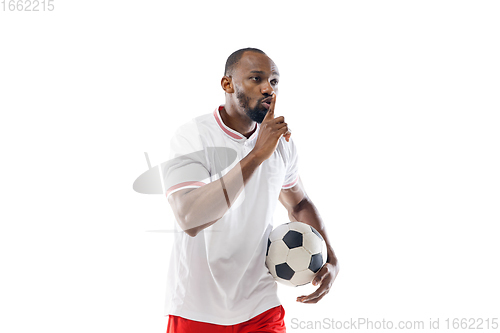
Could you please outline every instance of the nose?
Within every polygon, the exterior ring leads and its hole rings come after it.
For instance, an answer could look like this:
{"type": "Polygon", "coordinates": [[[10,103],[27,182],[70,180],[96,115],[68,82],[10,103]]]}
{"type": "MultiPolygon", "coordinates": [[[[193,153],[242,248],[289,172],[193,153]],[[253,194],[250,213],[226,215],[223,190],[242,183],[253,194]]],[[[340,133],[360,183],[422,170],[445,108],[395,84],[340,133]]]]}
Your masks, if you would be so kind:
{"type": "Polygon", "coordinates": [[[271,95],[275,92],[272,86],[269,81],[266,81],[263,85],[261,89],[261,93],[264,95],[271,95]]]}

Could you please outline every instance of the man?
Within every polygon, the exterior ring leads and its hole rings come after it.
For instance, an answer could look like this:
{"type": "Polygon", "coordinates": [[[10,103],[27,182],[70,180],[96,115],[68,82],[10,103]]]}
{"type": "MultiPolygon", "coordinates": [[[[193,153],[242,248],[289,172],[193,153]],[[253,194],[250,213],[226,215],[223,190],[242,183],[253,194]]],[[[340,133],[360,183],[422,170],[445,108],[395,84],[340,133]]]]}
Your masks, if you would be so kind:
{"type": "Polygon", "coordinates": [[[265,265],[267,239],[272,229],[272,218],[276,204],[279,200],[288,210],[290,220],[308,223],[321,233],[327,244],[328,259],[312,283],[320,286],[313,294],[298,297],[297,301],[304,303],[316,303],[327,294],[338,273],[337,259],[331,246],[323,223],[315,207],[306,194],[298,175],[297,154],[288,126],[283,116],[274,116],[279,78],[278,68],[265,53],[258,49],[248,48],[234,52],[228,59],[221,85],[225,93],[226,104],[218,107],[212,114],[204,115],[181,127],[173,139],[171,148],[175,158],[163,171],[167,196],[177,221],[183,232],[177,233],[170,266],[167,295],[169,322],[167,332],[285,332],[284,311],[277,296],[277,285],[265,265]]]}

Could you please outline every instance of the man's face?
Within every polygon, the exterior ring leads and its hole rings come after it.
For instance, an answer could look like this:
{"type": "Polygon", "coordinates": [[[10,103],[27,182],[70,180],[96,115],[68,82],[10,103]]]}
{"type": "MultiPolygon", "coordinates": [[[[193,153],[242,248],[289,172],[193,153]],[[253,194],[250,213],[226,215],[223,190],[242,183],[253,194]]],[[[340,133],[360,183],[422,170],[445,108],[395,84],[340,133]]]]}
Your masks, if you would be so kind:
{"type": "Polygon", "coordinates": [[[252,52],[245,52],[235,67],[232,75],[237,103],[244,113],[251,119],[256,122],[261,123],[268,111],[272,94],[277,93],[278,87],[279,75],[278,68],[270,58],[263,54],[252,52]]]}

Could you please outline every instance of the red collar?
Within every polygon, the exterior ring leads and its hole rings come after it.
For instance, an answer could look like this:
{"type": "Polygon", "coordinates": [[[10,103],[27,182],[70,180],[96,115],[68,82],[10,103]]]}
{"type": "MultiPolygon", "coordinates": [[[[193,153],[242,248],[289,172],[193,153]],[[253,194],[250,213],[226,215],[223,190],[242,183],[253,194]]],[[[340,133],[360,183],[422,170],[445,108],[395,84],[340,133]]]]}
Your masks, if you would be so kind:
{"type": "MultiPolygon", "coordinates": [[[[220,111],[224,108],[224,105],[220,105],[219,107],[214,110],[213,114],[216,121],[220,129],[227,135],[231,138],[237,141],[241,141],[246,140],[246,137],[238,132],[228,127],[222,120],[222,119],[220,115],[220,111]]],[[[251,135],[249,139],[252,139],[257,132],[257,128],[258,126],[256,123],[256,127],[253,134],[251,135]]]]}

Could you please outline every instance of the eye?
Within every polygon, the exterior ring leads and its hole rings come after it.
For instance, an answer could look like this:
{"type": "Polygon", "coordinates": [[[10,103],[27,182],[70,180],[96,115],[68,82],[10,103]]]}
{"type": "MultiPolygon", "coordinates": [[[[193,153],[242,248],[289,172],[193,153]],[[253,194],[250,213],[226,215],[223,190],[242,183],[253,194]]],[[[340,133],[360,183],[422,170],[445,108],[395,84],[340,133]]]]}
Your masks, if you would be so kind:
{"type": "Polygon", "coordinates": [[[260,81],[260,77],[251,77],[250,79],[253,81],[258,82],[260,81]]]}
{"type": "Polygon", "coordinates": [[[274,86],[278,84],[278,80],[274,79],[272,81],[271,79],[271,84],[274,86]]]}

